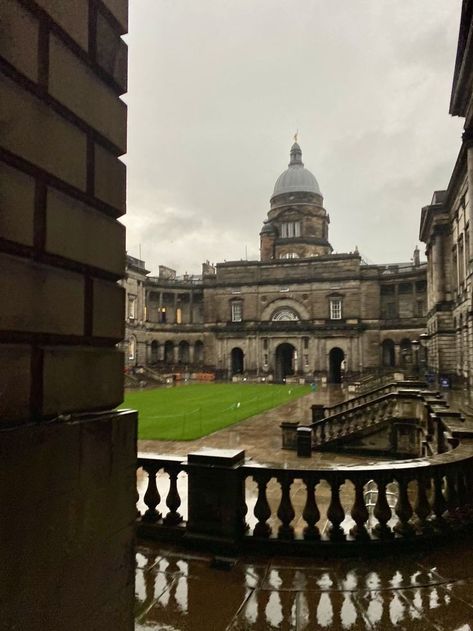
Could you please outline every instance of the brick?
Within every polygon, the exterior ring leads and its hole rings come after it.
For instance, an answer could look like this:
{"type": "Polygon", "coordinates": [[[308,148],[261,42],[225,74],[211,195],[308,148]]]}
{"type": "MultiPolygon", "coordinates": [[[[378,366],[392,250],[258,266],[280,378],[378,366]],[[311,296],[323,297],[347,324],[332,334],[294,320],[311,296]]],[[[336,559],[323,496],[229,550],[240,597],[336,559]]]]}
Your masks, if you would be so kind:
{"type": "Polygon", "coordinates": [[[29,402],[31,379],[31,347],[24,345],[0,345],[0,423],[4,421],[21,420],[26,420],[29,416],[29,402]]]}
{"type": "Polygon", "coordinates": [[[95,147],[95,196],[99,199],[116,208],[121,214],[125,214],[126,204],[126,167],[121,161],[108,151],[102,147],[96,144],[95,147]]]}
{"type": "Polygon", "coordinates": [[[117,221],[88,206],[77,200],[50,188],[47,197],[47,212],[46,251],[59,255],[84,264],[96,267],[123,277],[125,267],[125,227],[117,221]]]}
{"type": "Polygon", "coordinates": [[[114,349],[79,347],[45,347],[44,353],[43,392],[44,399],[43,414],[48,415],[69,412],[114,408],[123,401],[123,355],[118,350],[114,349]]]}
{"type": "Polygon", "coordinates": [[[86,188],[86,139],[85,134],[54,112],[37,98],[5,77],[0,77],[0,89],[2,96],[0,103],[0,123],[2,131],[2,144],[7,149],[82,190],[86,188]]]}
{"type": "Polygon", "coordinates": [[[0,293],[2,305],[0,312],[0,330],[10,330],[26,332],[51,333],[69,335],[83,335],[84,283],[81,275],[7,255],[0,255],[0,267],[2,271],[0,278],[0,293]]]}
{"type": "Polygon", "coordinates": [[[98,280],[94,280],[93,287],[93,336],[111,338],[119,342],[124,336],[124,320],[123,315],[125,307],[125,290],[115,283],[98,280]]]}
{"type": "Polygon", "coordinates": [[[128,50],[127,46],[120,36],[120,33],[116,31],[107,19],[99,12],[97,18],[96,60],[100,67],[113,77],[115,81],[122,90],[122,93],[127,91],[127,64],[128,50]]]}
{"type": "Polygon", "coordinates": [[[33,245],[33,226],[35,191],[35,183],[33,178],[16,169],[0,162],[0,237],[29,246],[33,245]]]}
{"type": "Polygon", "coordinates": [[[38,73],[38,22],[34,16],[20,5],[16,0],[2,0],[0,40],[0,54],[18,70],[32,80],[36,82],[38,73]]]}
{"type": "Polygon", "coordinates": [[[107,8],[113,15],[122,28],[122,34],[125,34],[128,30],[128,0],[103,0],[103,3],[107,8]]]}
{"type": "Polygon", "coordinates": [[[126,136],[127,108],[124,102],[71,51],[57,37],[51,36],[50,42],[49,93],[70,109],[78,116],[93,127],[118,147],[122,153],[126,153],[126,136]]]}
{"type": "Polygon", "coordinates": [[[88,0],[69,0],[66,2],[63,0],[36,0],[37,4],[42,7],[61,28],[85,50],[88,49],[88,0]]]}

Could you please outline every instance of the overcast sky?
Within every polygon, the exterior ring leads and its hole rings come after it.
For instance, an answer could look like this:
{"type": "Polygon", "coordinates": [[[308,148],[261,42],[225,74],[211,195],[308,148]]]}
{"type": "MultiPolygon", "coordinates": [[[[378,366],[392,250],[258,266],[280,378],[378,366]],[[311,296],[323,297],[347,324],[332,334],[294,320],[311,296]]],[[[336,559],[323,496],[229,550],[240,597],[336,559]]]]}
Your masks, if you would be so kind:
{"type": "Polygon", "coordinates": [[[446,188],[460,146],[462,121],[449,117],[448,110],[460,14],[461,0],[131,0],[129,44],[129,107],[128,182],[127,249],[133,257],[140,254],[154,274],[161,263],[182,272],[199,273],[201,262],[259,258],[259,232],[269,209],[269,200],[277,177],[287,166],[293,134],[297,128],[305,166],[315,174],[324,196],[324,205],[331,217],[329,239],[336,252],[352,251],[356,245],[369,262],[381,263],[410,260],[418,238],[420,208],[430,202],[433,190],[446,188]]]}

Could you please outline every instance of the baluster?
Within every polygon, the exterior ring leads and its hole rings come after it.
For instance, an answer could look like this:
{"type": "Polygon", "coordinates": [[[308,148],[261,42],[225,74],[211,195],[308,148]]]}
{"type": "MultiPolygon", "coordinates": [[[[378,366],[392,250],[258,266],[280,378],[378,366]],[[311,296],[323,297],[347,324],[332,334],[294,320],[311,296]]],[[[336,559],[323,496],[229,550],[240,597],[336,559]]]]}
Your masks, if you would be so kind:
{"type": "Polygon", "coordinates": [[[304,477],[304,481],[307,493],[305,506],[302,515],[307,525],[304,529],[304,539],[320,539],[320,533],[318,528],[316,525],[320,518],[320,512],[316,503],[315,492],[315,488],[319,481],[320,480],[311,476],[304,477]]]}
{"type": "Polygon", "coordinates": [[[443,492],[443,474],[435,474],[434,477],[434,498],[432,506],[433,511],[435,515],[434,521],[437,526],[441,527],[445,527],[445,522],[443,516],[447,508],[447,504],[444,497],[443,492]]]}
{"type": "Polygon", "coordinates": [[[264,475],[258,474],[259,479],[258,480],[254,474],[253,478],[256,482],[258,486],[258,497],[254,509],[254,514],[258,521],[254,529],[253,536],[267,538],[271,535],[271,528],[267,521],[271,515],[271,511],[266,494],[266,488],[270,478],[269,475],[264,475]]]}
{"type": "Polygon", "coordinates": [[[365,524],[369,518],[369,514],[364,497],[364,488],[365,480],[360,478],[359,478],[354,481],[355,489],[355,500],[351,512],[351,516],[356,525],[351,529],[350,534],[357,539],[364,539],[368,538],[368,533],[365,524]]]}
{"type": "Polygon", "coordinates": [[[144,496],[144,502],[148,508],[142,517],[142,521],[155,522],[161,518],[161,513],[156,508],[159,504],[161,500],[157,487],[156,481],[156,477],[160,467],[159,464],[149,463],[151,464],[146,463],[142,466],[148,475],[148,482],[147,489],[144,496]]]}
{"type": "Polygon", "coordinates": [[[373,513],[378,522],[374,529],[374,531],[379,538],[389,538],[393,536],[391,529],[387,525],[392,516],[392,512],[387,500],[386,491],[386,487],[387,485],[385,480],[376,480],[377,488],[377,499],[373,513]]]}
{"type": "Polygon", "coordinates": [[[425,475],[419,474],[417,481],[417,495],[415,507],[415,513],[418,518],[420,526],[423,531],[428,530],[430,525],[427,520],[427,519],[431,513],[431,509],[427,494],[428,489],[430,488],[431,482],[430,477],[428,480],[425,475]]]}
{"type": "Polygon", "coordinates": [[[166,500],[166,504],[169,509],[168,513],[164,519],[165,524],[173,526],[182,522],[182,516],[177,511],[177,510],[181,504],[181,499],[177,487],[177,478],[180,471],[176,467],[171,466],[165,467],[165,471],[169,474],[170,484],[169,491],[166,500]]]}
{"type": "Polygon", "coordinates": [[[413,532],[413,528],[409,521],[413,515],[413,511],[408,498],[408,483],[409,481],[402,477],[397,479],[399,491],[398,498],[395,509],[396,514],[399,520],[394,529],[398,533],[404,536],[407,536],[413,532]]]}
{"type": "MultiPolygon", "coordinates": [[[[140,499],[140,497],[138,489],[138,475],[137,477],[137,481],[136,490],[135,501],[136,515],[136,519],[138,519],[141,517],[141,513],[138,507],[138,503],[140,499]]],[[[143,467],[142,466],[142,465],[138,465],[138,469],[143,467]]]]}
{"type": "Polygon", "coordinates": [[[282,478],[278,480],[282,490],[281,498],[277,513],[278,518],[280,519],[282,523],[278,530],[278,537],[286,539],[290,539],[294,538],[294,530],[290,523],[294,518],[295,514],[290,497],[290,488],[292,484],[292,480],[287,473],[283,473],[282,478]]]}
{"type": "Polygon", "coordinates": [[[344,532],[340,525],[343,521],[345,517],[345,513],[340,501],[339,492],[341,481],[337,478],[330,481],[331,493],[331,500],[327,512],[327,519],[331,522],[331,526],[329,530],[331,539],[340,539],[345,537],[344,532]]]}

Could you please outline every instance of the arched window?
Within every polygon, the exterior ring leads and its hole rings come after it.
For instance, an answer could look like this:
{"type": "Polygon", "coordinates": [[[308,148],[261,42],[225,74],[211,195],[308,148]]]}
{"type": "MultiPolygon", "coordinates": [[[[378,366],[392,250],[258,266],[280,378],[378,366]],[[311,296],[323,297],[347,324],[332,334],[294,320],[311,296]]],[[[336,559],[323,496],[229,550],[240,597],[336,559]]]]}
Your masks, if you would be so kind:
{"type": "Polygon", "coordinates": [[[277,310],[273,315],[272,318],[273,321],[296,321],[300,320],[300,318],[296,311],[288,307],[286,307],[277,310]]]}

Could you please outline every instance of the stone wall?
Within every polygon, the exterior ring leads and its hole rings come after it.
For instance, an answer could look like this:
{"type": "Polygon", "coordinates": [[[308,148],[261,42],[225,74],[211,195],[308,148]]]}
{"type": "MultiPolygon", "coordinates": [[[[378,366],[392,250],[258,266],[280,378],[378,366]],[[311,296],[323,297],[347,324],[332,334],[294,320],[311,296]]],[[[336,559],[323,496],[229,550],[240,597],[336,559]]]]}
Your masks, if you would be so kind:
{"type": "Polygon", "coordinates": [[[114,408],[123,400],[123,357],[115,345],[123,338],[124,291],[117,283],[125,271],[125,229],[117,220],[125,211],[125,165],[118,159],[126,150],[126,106],[119,97],[127,90],[127,48],[121,37],[127,30],[127,0],[2,0],[0,11],[2,34],[0,41],[0,126],[0,251],[2,308],[0,314],[0,447],[1,453],[0,500],[3,507],[1,590],[2,629],[89,629],[132,630],[132,561],[136,414],[99,413],[114,408]]]}

